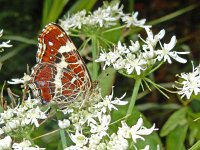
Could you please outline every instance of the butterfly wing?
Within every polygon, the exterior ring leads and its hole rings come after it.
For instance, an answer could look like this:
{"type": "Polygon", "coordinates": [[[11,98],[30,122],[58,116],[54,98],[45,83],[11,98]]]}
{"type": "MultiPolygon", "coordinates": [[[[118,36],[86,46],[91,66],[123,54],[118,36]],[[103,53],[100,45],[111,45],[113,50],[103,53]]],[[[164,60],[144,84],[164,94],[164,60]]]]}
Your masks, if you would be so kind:
{"type": "Polygon", "coordinates": [[[63,100],[71,102],[80,94],[86,91],[91,88],[91,79],[85,64],[78,52],[76,48],[71,40],[60,26],[51,23],[44,28],[38,39],[39,43],[39,47],[36,58],[37,63],[33,70],[31,75],[32,77],[30,88],[34,89],[34,95],[41,98],[43,101],[48,102],[52,100],[62,101],[63,100]]]}

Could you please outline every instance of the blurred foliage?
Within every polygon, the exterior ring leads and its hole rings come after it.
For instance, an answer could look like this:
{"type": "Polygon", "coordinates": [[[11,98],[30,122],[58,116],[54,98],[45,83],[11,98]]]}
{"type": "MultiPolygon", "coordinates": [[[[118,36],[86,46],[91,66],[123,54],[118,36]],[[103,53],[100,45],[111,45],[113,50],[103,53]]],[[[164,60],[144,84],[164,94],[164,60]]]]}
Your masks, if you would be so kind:
{"type": "MultiPolygon", "coordinates": [[[[18,78],[22,77],[24,72],[27,72],[27,63],[31,68],[35,63],[35,56],[37,49],[37,40],[38,34],[45,25],[50,22],[58,22],[58,19],[63,17],[69,13],[74,13],[83,9],[93,10],[102,5],[102,0],[79,0],[75,1],[65,0],[31,0],[27,1],[23,0],[19,1],[0,0],[0,29],[4,29],[4,34],[3,39],[11,40],[13,47],[5,50],[2,54],[1,52],[0,61],[3,65],[0,71],[0,88],[2,87],[5,80],[9,80],[13,78],[18,78]]],[[[183,72],[191,71],[191,65],[190,61],[193,60],[194,64],[198,65],[200,56],[200,10],[198,5],[199,1],[197,0],[150,0],[152,1],[144,0],[128,0],[121,2],[123,3],[125,12],[135,11],[139,11],[139,17],[147,19],[147,22],[154,24],[153,29],[156,33],[162,29],[165,29],[169,38],[165,38],[167,43],[172,35],[176,35],[179,42],[175,49],[180,50],[190,50],[191,52],[187,64],[183,64],[173,63],[173,65],[166,64],[154,74],[155,81],[159,83],[173,82],[176,79],[174,75],[183,72]],[[166,15],[173,14],[173,17],[166,15]]],[[[199,116],[200,108],[200,104],[199,97],[194,97],[196,100],[189,104],[185,103],[181,104],[178,98],[174,95],[169,95],[171,100],[166,100],[164,97],[154,90],[149,94],[144,92],[140,94],[148,95],[144,97],[142,95],[137,103],[138,110],[142,112],[150,122],[155,122],[158,127],[163,145],[167,150],[176,149],[178,150],[187,149],[196,142],[196,139],[200,140],[199,132],[200,130],[199,121],[194,122],[193,120],[199,116]],[[178,109],[183,105],[185,104],[185,107],[178,109]]],[[[125,92],[127,93],[127,97],[131,96],[133,84],[130,80],[117,74],[115,79],[115,74],[111,69],[109,76],[106,71],[100,75],[100,82],[103,84],[109,80],[111,85],[115,80],[115,92],[117,96],[125,92]],[[101,82],[101,78],[105,78],[105,80],[101,82]]],[[[53,142],[52,139],[59,139],[59,132],[54,133],[36,140],[36,144],[43,145],[46,143],[48,149],[55,149],[57,143],[53,142]]],[[[39,128],[38,133],[34,133],[35,138],[40,132],[47,133],[57,128],[56,122],[52,120],[39,128]]],[[[115,32],[115,33],[107,35],[114,41],[118,40],[126,34],[126,33],[115,32]]],[[[15,93],[20,94],[19,87],[9,85],[15,93]]],[[[113,116],[123,116],[123,108],[119,113],[113,116]]],[[[133,36],[129,33],[125,38],[133,39],[133,36]]],[[[156,141],[160,141],[157,135],[153,135],[156,141]]],[[[198,141],[195,145],[200,145],[198,141]]],[[[166,85],[166,87],[171,87],[171,83],[170,86],[166,85]]],[[[76,45],[80,45],[79,43],[75,43],[76,45]]],[[[140,34],[144,34],[142,31],[140,34]]],[[[104,88],[109,89],[109,87],[104,88]]],[[[138,113],[136,109],[136,114],[138,113]]]]}

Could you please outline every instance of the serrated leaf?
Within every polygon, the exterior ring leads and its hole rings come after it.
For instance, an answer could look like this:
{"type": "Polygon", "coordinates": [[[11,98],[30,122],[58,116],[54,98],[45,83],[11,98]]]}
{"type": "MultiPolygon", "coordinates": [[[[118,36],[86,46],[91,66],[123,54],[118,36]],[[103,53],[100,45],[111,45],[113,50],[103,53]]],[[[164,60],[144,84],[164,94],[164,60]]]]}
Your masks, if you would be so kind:
{"type": "Polygon", "coordinates": [[[176,126],[175,130],[172,130],[174,131],[170,133],[167,137],[166,149],[169,150],[185,150],[184,142],[185,140],[188,128],[188,125],[187,124],[180,126],[176,126]]]}
{"type": "Polygon", "coordinates": [[[165,124],[161,130],[160,136],[165,136],[169,134],[171,132],[179,125],[187,124],[186,123],[187,121],[185,117],[186,116],[187,108],[185,107],[182,108],[172,114],[165,124]]]}

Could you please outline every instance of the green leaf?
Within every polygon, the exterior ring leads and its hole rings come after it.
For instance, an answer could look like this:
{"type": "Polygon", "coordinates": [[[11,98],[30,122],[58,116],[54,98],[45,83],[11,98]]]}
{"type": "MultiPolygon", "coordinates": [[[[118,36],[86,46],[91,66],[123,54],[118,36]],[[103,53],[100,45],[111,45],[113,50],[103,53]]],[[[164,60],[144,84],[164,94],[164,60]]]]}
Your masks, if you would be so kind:
{"type": "Polygon", "coordinates": [[[189,150],[199,150],[200,148],[200,140],[196,142],[189,150]]]}
{"type": "Polygon", "coordinates": [[[16,35],[12,35],[8,36],[9,35],[3,37],[3,39],[5,39],[13,41],[21,42],[26,44],[37,45],[37,40],[36,39],[32,39],[20,36],[16,35]]]}
{"type": "Polygon", "coordinates": [[[43,26],[51,22],[53,22],[57,21],[57,20],[61,14],[65,6],[68,2],[70,0],[45,0],[44,2],[43,15],[42,22],[42,26],[43,26]]]}
{"type": "Polygon", "coordinates": [[[179,110],[173,113],[167,121],[163,127],[161,131],[160,136],[165,136],[169,134],[171,132],[179,125],[187,124],[186,123],[187,121],[185,117],[186,116],[187,108],[188,107],[184,107],[179,110]]]}
{"type": "MultiPolygon", "coordinates": [[[[197,140],[200,140],[200,129],[199,131],[200,123],[200,113],[199,111],[195,111],[195,109],[189,109],[188,113],[187,113],[188,115],[187,120],[188,118],[189,130],[188,138],[189,142],[189,145],[193,145],[197,140]]],[[[195,103],[191,105],[195,105],[199,106],[197,105],[199,104],[195,103]]],[[[193,101],[194,103],[194,100],[193,101]]]]}
{"type": "Polygon", "coordinates": [[[1,63],[13,57],[19,53],[19,51],[23,50],[24,49],[30,45],[25,44],[21,44],[12,48],[12,51],[10,51],[1,57],[0,58],[0,63],[1,63]]]}
{"type": "Polygon", "coordinates": [[[48,13],[50,12],[51,6],[53,2],[52,0],[44,0],[43,5],[43,12],[42,21],[42,25],[45,25],[47,21],[46,21],[48,17],[48,13]]]}
{"type": "Polygon", "coordinates": [[[198,7],[198,5],[197,4],[193,4],[193,5],[188,6],[184,8],[178,10],[169,14],[154,20],[150,21],[148,24],[154,25],[170,20],[172,20],[177,17],[182,15],[183,14],[188,12],[198,7]]]}
{"type": "MultiPolygon", "coordinates": [[[[167,137],[166,149],[169,150],[185,150],[184,142],[185,140],[188,128],[188,126],[186,123],[185,125],[177,126],[176,126],[175,130],[172,130],[174,131],[170,133],[167,137]]],[[[179,122],[179,120],[175,120],[178,122],[179,122]]]]}
{"type": "Polygon", "coordinates": [[[84,9],[88,11],[92,9],[97,0],[80,0],[76,1],[76,3],[70,8],[69,12],[71,13],[75,13],[84,9]]]}
{"type": "Polygon", "coordinates": [[[108,68],[102,72],[99,76],[97,80],[98,80],[98,84],[101,89],[101,94],[104,98],[104,96],[109,94],[111,90],[113,84],[115,80],[116,70],[112,68],[108,68]]]}

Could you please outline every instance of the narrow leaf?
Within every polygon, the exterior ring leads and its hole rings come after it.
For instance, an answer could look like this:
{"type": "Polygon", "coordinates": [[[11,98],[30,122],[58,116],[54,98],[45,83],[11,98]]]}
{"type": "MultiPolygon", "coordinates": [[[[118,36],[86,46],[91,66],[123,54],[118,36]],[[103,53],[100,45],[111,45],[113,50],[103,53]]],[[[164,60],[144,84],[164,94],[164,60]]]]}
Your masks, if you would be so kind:
{"type": "Polygon", "coordinates": [[[186,124],[186,120],[185,118],[187,110],[187,108],[185,107],[182,108],[172,114],[163,127],[161,131],[160,136],[165,136],[169,134],[169,133],[173,131],[174,133],[174,130],[177,126],[182,124],[186,124]]]}
{"type": "Polygon", "coordinates": [[[102,72],[99,76],[97,80],[98,80],[99,84],[98,82],[100,89],[101,87],[101,93],[103,97],[108,94],[109,94],[113,85],[115,78],[116,72],[117,71],[112,68],[108,68],[102,72]]]}
{"type": "Polygon", "coordinates": [[[196,142],[189,150],[199,150],[200,148],[200,140],[196,142]]]}
{"type": "MultiPolygon", "coordinates": [[[[189,125],[184,125],[180,126],[177,126],[174,131],[170,133],[167,137],[167,143],[166,150],[185,150],[184,142],[186,137],[188,126],[189,125]]],[[[178,119],[177,122],[179,121],[178,119]]]]}
{"type": "Polygon", "coordinates": [[[69,11],[71,13],[75,13],[79,11],[84,9],[88,11],[90,11],[93,7],[97,0],[80,0],[76,1],[76,2],[71,8],[69,11]]]}

